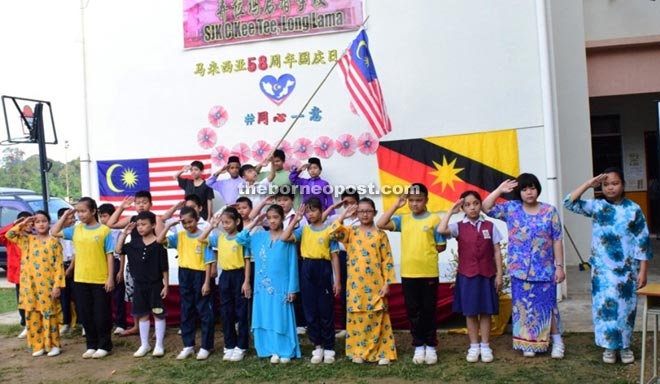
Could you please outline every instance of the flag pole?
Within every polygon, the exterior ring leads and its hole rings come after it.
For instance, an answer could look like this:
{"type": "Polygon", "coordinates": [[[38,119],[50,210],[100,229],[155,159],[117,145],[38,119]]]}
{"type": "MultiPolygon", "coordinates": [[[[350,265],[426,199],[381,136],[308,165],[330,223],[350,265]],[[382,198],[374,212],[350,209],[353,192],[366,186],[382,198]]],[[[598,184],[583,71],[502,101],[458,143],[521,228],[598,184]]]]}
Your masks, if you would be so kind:
{"type": "MultiPolygon", "coordinates": [[[[297,122],[312,100],[337,66],[339,62],[350,48],[351,44],[348,47],[344,49],[342,53],[334,63],[311,95],[303,106],[300,111],[295,117],[293,121],[289,127],[285,132],[281,138],[274,147],[273,151],[277,149],[281,144],[293,128],[297,122]]],[[[356,36],[362,31],[370,16],[367,16],[363,22],[359,27],[356,36]]],[[[352,45],[354,39],[350,41],[352,45]]]]}

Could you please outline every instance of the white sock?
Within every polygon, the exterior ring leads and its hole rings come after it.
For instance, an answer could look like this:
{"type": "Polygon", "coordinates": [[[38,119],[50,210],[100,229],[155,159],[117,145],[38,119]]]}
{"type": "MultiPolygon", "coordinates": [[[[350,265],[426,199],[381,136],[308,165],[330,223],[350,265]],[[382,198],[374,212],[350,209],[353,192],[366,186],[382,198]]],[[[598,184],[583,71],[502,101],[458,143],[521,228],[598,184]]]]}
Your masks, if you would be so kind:
{"type": "Polygon", "coordinates": [[[479,343],[471,343],[470,346],[470,348],[475,349],[479,349],[480,346],[479,343]]]}
{"type": "Polygon", "coordinates": [[[149,320],[144,321],[140,319],[139,324],[139,331],[141,343],[141,346],[145,347],[149,345],[149,335],[150,325],[149,320]]]}
{"type": "Polygon", "coordinates": [[[480,348],[484,349],[485,348],[490,348],[489,345],[489,343],[480,343],[480,348]]]}
{"type": "Polygon", "coordinates": [[[156,343],[156,347],[161,348],[163,348],[163,342],[166,328],[166,324],[165,319],[155,319],[155,325],[156,343]]]}
{"type": "Polygon", "coordinates": [[[417,346],[415,350],[415,352],[423,353],[425,351],[425,347],[423,346],[417,346]]]}
{"type": "Polygon", "coordinates": [[[559,344],[563,343],[562,339],[561,334],[551,334],[553,343],[559,344]]]}

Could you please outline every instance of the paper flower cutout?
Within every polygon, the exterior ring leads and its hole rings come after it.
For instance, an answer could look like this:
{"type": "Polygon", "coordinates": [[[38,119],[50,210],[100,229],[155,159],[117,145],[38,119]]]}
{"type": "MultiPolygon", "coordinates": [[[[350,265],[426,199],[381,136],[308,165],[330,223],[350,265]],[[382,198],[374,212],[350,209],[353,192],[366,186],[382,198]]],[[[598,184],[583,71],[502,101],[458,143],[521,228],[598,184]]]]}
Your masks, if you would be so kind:
{"type": "Polygon", "coordinates": [[[285,154],[287,159],[293,155],[293,148],[291,144],[286,140],[283,140],[280,144],[277,149],[278,149],[282,150],[285,154]]]}
{"type": "Polygon", "coordinates": [[[376,151],[379,145],[378,141],[370,132],[365,132],[358,137],[357,144],[358,148],[360,152],[366,155],[373,155],[376,151]]]}
{"type": "Polygon", "coordinates": [[[261,162],[270,154],[272,147],[270,144],[263,140],[259,140],[253,144],[252,149],[252,157],[256,162],[261,162]]]}
{"type": "Polygon", "coordinates": [[[228,113],[223,107],[218,105],[211,108],[209,112],[208,117],[210,124],[216,127],[220,127],[224,125],[227,121],[228,117],[228,113]]]}
{"type": "Polygon", "coordinates": [[[284,164],[284,169],[288,171],[290,171],[292,167],[300,168],[302,164],[302,161],[293,156],[287,156],[286,160],[284,164]]]}
{"type": "Polygon", "coordinates": [[[230,155],[238,156],[241,163],[241,164],[245,163],[249,160],[251,153],[250,147],[247,144],[243,143],[238,143],[233,147],[230,155]]]}
{"type": "Polygon", "coordinates": [[[339,154],[345,157],[352,156],[355,152],[357,145],[357,141],[352,135],[348,134],[341,134],[335,142],[335,148],[339,154]]]}
{"type": "Polygon", "coordinates": [[[293,147],[293,155],[301,160],[305,160],[311,157],[313,147],[312,146],[312,141],[307,138],[299,138],[294,142],[293,147]]]}
{"type": "Polygon", "coordinates": [[[197,136],[197,141],[201,148],[206,149],[210,149],[216,144],[217,140],[217,136],[213,129],[209,128],[203,128],[198,131],[197,136]]]}
{"type": "Polygon", "coordinates": [[[211,154],[211,160],[213,164],[217,167],[221,167],[225,165],[227,162],[229,156],[230,150],[223,146],[218,146],[213,149],[213,150],[211,154]]]}
{"type": "Polygon", "coordinates": [[[326,136],[321,136],[315,140],[314,145],[314,151],[317,156],[321,158],[327,159],[327,158],[331,157],[335,150],[334,143],[332,139],[326,136]]]}

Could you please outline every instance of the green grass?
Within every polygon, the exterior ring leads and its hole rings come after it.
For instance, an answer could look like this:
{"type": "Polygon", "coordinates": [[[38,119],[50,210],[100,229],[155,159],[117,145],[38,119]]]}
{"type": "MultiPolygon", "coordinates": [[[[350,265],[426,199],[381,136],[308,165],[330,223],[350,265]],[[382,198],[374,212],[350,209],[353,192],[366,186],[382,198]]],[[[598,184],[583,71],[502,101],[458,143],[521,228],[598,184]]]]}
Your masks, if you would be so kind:
{"type": "Polygon", "coordinates": [[[17,306],[15,288],[4,288],[0,290],[0,314],[16,310],[17,306]]]}

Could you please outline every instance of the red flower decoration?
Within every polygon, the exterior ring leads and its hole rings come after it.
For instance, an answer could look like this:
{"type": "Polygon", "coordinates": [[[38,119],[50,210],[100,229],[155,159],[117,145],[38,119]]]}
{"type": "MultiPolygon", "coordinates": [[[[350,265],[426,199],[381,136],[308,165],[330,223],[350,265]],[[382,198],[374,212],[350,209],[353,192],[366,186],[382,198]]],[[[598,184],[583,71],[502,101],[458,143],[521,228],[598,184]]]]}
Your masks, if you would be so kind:
{"type": "Polygon", "coordinates": [[[270,154],[272,147],[270,144],[263,140],[259,140],[253,144],[252,149],[252,156],[255,161],[261,162],[270,154]]]}
{"type": "Polygon", "coordinates": [[[357,144],[360,152],[366,155],[373,155],[376,151],[379,145],[378,141],[370,132],[365,132],[359,136],[357,144]]]}
{"type": "Polygon", "coordinates": [[[220,167],[224,166],[227,162],[229,155],[230,152],[226,147],[222,146],[218,146],[213,149],[213,150],[211,154],[211,158],[212,162],[216,167],[220,167]]]}
{"type": "Polygon", "coordinates": [[[224,125],[227,121],[228,117],[228,113],[223,107],[218,105],[211,108],[208,115],[209,122],[216,127],[220,127],[224,125]]]}
{"type": "Polygon", "coordinates": [[[293,147],[293,155],[301,160],[305,160],[311,157],[313,147],[312,146],[312,141],[307,138],[299,138],[294,142],[293,147]]]}
{"type": "Polygon", "coordinates": [[[300,168],[302,164],[301,160],[300,160],[293,156],[287,156],[284,165],[284,169],[288,170],[289,172],[293,166],[294,168],[294,166],[298,169],[300,168]]]}
{"type": "Polygon", "coordinates": [[[345,157],[352,156],[355,152],[357,145],[356,139],[352,135],[348,134],[343,134],[338,137],[335,143],[335,148],[339,154],[345,157]]]}
{"type": "Polygon", "coordinates": [[[238,143],[232,148],[231,155],[238,156],[241,163],[241,164],[245,163],[249,160],[251,153],[250,147],[247,144],[243,143],[238,143]]]}
{"type": "Polygon", "coordinates": [[[314,143],[314,151],[317,156],[321,158],[327,159],[327,158],[331,157],[335,150],[334,144],[333,140],[326,136],[318,137],[314,143]]]}
{"type": "Polygon", "coordinates": [[[205,149],[209,149],[213,147],[217,142],[217,138],[216,134],[213,129],[209,128],[203,128],[198,131],[197,136],[197,141],[201,148],[205,149]]]}

